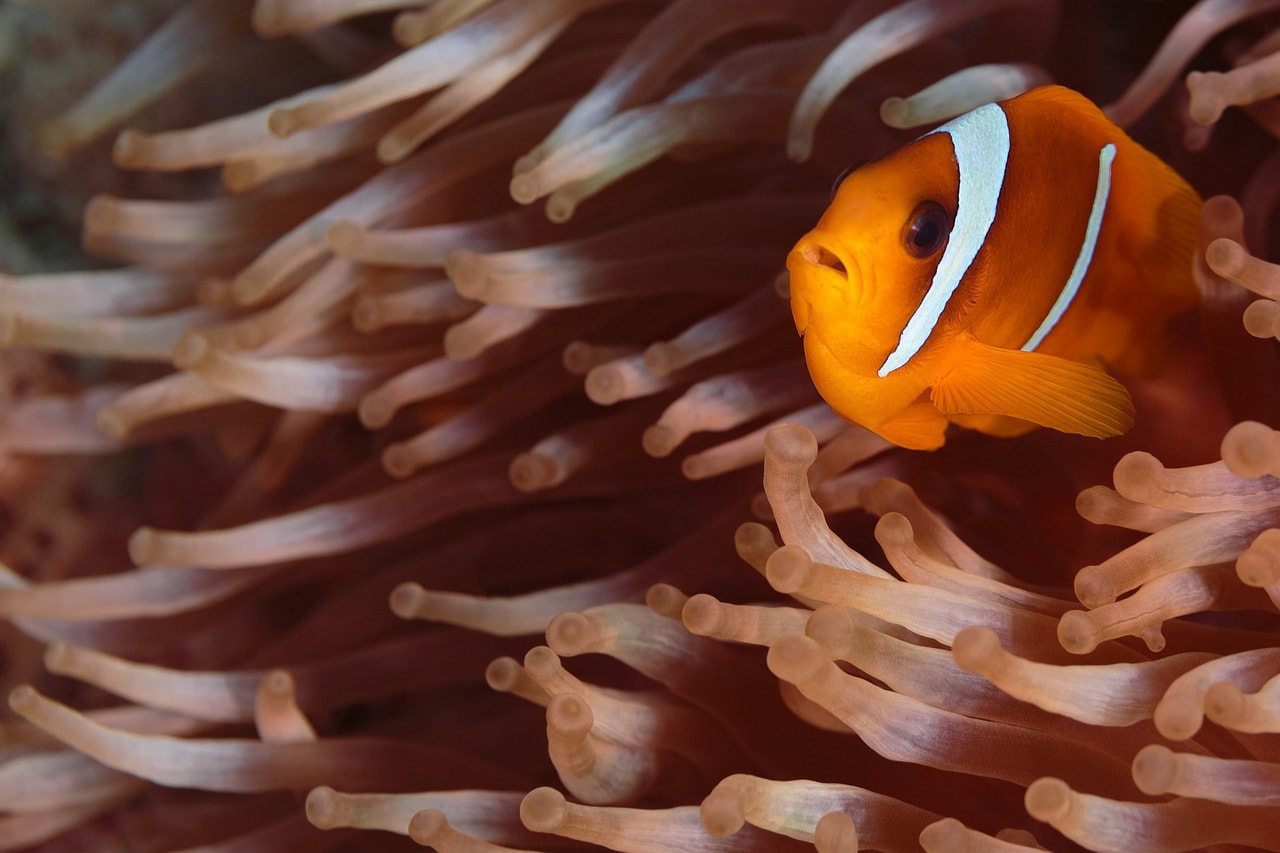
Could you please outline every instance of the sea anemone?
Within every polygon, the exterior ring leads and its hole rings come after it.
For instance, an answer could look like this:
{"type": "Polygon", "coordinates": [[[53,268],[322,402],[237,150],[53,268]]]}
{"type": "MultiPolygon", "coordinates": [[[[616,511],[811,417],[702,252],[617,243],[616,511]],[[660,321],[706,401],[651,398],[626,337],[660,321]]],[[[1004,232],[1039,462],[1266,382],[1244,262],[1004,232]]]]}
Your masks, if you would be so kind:
{"type": "MultiPolygon", "coordinates": [[[[346,0],[191,0],[71,105],[11,95],[18,121],[7,152],[51,198],[93,192],[82,216],[90,269],[0,275],[3,673],[13,714],[0,721],[0,849],[255,850],[428,845],[440,850],[927,850],[1280,848],[1276,611],[1280,604],[1280,272],[1275,257],[1278,3],[1262,0],[1100,4],[1035,0],[346,0]],[[822,211],[835,176],[912,138],[919,128],[1052,80],[1081,89],[1207,194],[1196,265],[1201,317],[1182,319],[1164,376],[1132,384],[1138,426],[1109,442],[1040,432],[1005,440],[956,431],[937,453],[907,452],[837,418],[811,388],[786,307],[785,251],[822,211]]],[[[0,24],[20,29],[34,19],[92,35],[94,17],[10,4],[0,24]]]]}

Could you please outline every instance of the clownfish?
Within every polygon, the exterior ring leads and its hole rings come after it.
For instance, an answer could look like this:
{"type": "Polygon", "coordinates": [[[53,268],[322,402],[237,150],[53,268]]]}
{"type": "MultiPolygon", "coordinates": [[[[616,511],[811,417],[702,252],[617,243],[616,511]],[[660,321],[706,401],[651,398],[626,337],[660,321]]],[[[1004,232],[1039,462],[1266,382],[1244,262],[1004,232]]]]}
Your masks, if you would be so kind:
{"type": "Polygon", "coordinates": [[[942,445],[949,422],[998,436],[1014,436],[1039,426],[1095,437],[1119,436],[1132,426],[1135,408],[1128,392],[1105,368],[1136,376],[1153,375],[1163,365],[1165,325],[1172,316],[1196,304],[1192,262],[1201,198],[1177,173],[1128,136],[1084,96],[1059,86],[1048,86],[962,114],[884,158],[861,167],[844,178],[815,228],[800,239],[787,258],[792,312],[815,387],[838,414],[905,448],[932,449],[942,445]]]}

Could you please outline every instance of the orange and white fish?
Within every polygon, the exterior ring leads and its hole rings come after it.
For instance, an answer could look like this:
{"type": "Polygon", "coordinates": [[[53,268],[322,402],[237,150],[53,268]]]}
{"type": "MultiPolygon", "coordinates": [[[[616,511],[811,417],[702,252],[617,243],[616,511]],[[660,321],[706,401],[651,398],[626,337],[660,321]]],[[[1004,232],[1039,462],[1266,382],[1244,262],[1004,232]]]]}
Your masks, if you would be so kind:
{"type": "Polygon", "coordinates": [[[817,226],[800,240],[788,257],[792,311],[812,378],[823,397],[841,415],[906,448],[941,447],[948,422],[997,435],[1017,435],[1037,425],[1100,438],[1123,434],[1133,424],[1134,408],[1128,392],[1102,365],[1130,375],[1149,375],[1160,369],[1167,320],[1195,303],[1192,257],[1201,199],[1174,171],[1112,124],[1094,104],[1071,90],[1051,85],[959,116],[881,160],[861,167],[845,178],[817,226]]]}

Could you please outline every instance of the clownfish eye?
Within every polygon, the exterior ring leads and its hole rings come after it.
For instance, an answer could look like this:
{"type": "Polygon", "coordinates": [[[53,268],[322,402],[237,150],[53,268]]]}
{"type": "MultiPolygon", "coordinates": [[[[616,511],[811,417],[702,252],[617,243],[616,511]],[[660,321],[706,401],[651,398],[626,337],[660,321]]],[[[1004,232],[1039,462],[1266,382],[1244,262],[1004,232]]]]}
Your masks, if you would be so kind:
{"type": "Polygon", "coordinates": [[[904,235],[904,242],[908,253],[917,258],[925,258],[931,256],[946,242],[951,226],[950,217],[944,208],[936,201],[925,201],[918,205],[909,219],[904,235]]]}

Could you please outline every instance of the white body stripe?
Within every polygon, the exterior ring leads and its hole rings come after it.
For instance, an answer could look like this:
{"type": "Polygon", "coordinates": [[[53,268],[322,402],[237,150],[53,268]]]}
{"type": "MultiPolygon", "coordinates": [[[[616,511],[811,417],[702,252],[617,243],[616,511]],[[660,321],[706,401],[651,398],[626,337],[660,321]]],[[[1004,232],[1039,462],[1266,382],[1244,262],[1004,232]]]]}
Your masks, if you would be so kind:
{"type": "Polygon", "coordinates": [[[995,218],[1010,149],[1010,135],[1007,117],[999,104],[988,104],[956,118],[933,131],[951,135],[959,176],[956,217],[947,244],[926,294],[902,331],[898,344],[878,370],[878,376],[883,377],[907,363],[923,346],[982,246],[995,218]]]}
{"type": "Polygon", "coordinates": [[[1034,351],[1059,321],[1074,299],[1089,268],[1096,245],[1108,200],[1111,177],[1111,166],[1116,154],[1116,144],[1109,143],[1101,149],[1099,156],[1099,167],[1095,193],[1081,248],[1068,278],[1056,300],[1040,325],[1021,348],[1024,351],[1034,351]]]}

